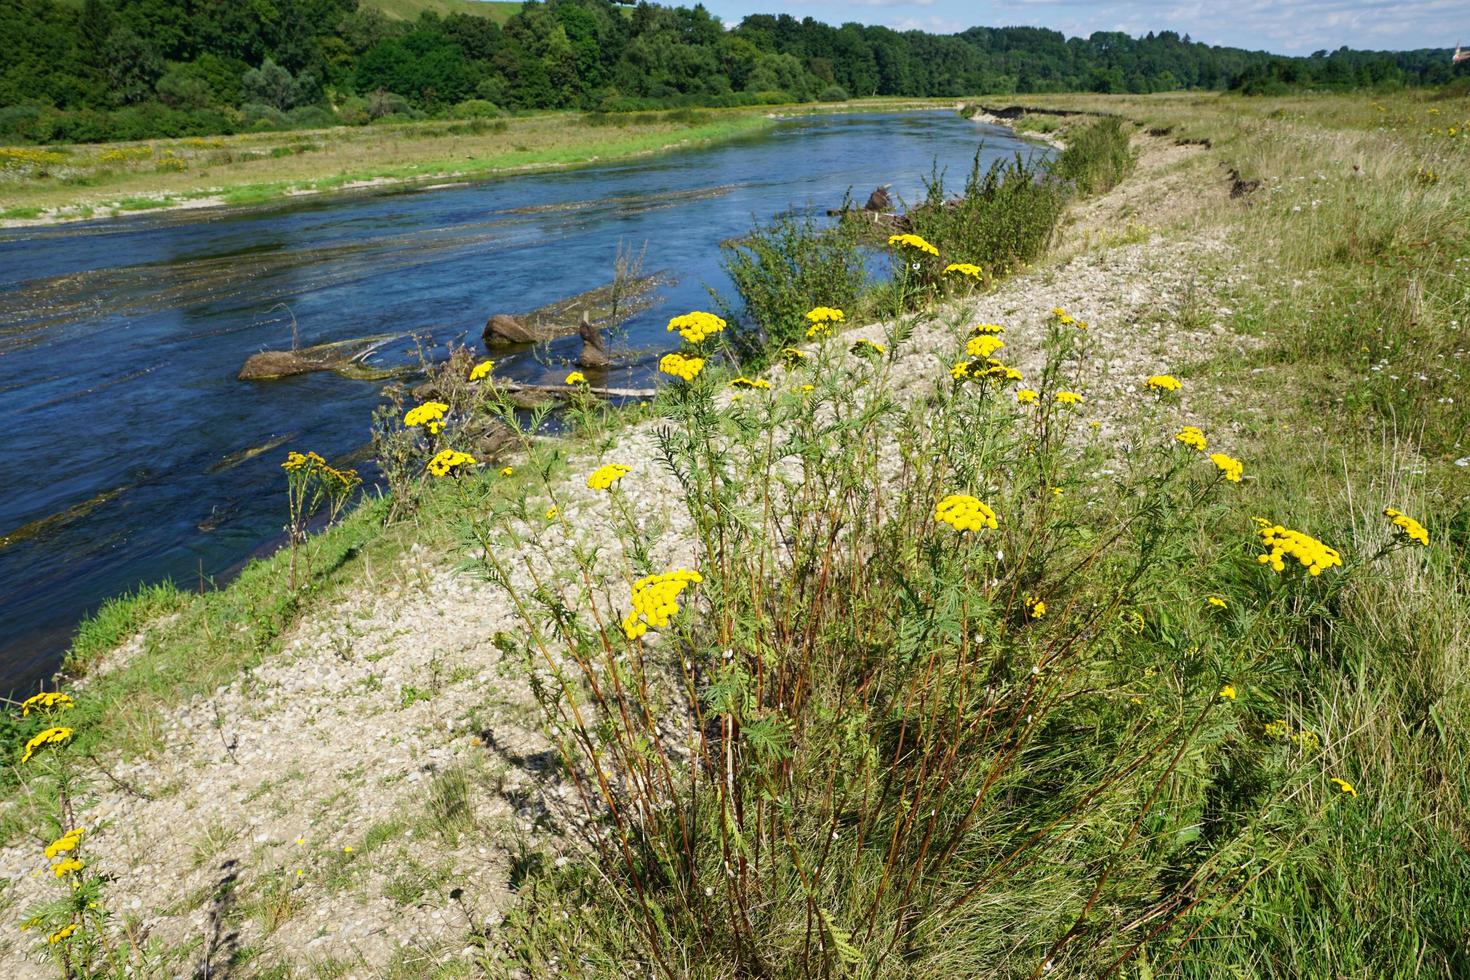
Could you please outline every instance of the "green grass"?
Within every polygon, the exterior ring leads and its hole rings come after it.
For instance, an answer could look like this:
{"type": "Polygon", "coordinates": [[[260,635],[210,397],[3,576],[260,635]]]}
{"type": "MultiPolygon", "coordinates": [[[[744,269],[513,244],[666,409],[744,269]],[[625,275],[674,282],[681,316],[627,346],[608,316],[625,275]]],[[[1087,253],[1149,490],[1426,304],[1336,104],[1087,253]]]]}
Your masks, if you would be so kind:
{"type": "Polygon", "coordinates": [[[396,19],[415,20],[424,13],[431,12],[443,16],[454,14],[466,14],[485,17],[502,25],[518,12],[524,4],[512,0],[505,2],[498,0],[367,0],[362,7],[378,9],[388,16],[396,19]]]}

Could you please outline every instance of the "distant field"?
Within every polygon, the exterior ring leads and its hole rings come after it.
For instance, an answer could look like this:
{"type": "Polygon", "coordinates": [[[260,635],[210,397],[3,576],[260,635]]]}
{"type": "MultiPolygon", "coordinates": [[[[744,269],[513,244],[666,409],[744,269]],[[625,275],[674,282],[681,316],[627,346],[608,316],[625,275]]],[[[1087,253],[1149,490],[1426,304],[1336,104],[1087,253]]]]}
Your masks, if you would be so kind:
{"type": "Polygon", "coordinates": [[[361,6],[378,8],[389,17],[408,20],[417,19],[423,12],[433,12],[443,16],[458,13],[484,16],[498,23],[504,23],[520,10],[523,4],[517,0],[366,0],[361,6]]]}

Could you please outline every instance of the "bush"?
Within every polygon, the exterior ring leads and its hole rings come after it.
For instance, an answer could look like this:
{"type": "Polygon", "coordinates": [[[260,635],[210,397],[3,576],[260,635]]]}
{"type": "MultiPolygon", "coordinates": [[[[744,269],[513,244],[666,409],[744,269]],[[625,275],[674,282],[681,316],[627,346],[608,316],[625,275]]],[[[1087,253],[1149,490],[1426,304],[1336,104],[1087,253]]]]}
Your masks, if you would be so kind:
{"type": "Polygon", "coordinates": [[[1051,173],[1060,179],[1072,182],[1078,192],[1089,195],[1105,192],[1121,181],[1133,166],[1133,156],[1129,144],[1129,134],[1120,118],[1106,117],[1085,126],[1069,130],[1066,135],[1067,147],[1052,164],[1051,173]]]}
{"type": "Polygon", "coordinates": [[[978,151],[961,197],[947,201],[942,173],[935,172],[926,183],[926,199],[909,214],[915,232],[939,248],[945,263],[971,263],[1000,273],[1037,259],[1047,247],[1066,199],[1058,183],[1046,180],[1043,168],[1027,163],[1019,154],[1012,160],[997,160],[982,171],[978,151]]]}
{"type": "Polygon", "coordinates": [[[450,117],[457,119],[493,119],[504,115],[503,111],[493,102],[479,98],[465,100],[455,105],[450,111],[450,117]]]}
{"type": "Polygon", "coordinates": [[[825,102],[840,102],[849,100],[850,96],[846,89],[839,85],[833,85],[828,86],[822,90],[818,97],[818,101],[825,102]]]}
{"type": "MultiPolygon", "coordinates": [[[[747,328],[735,340],[743,356],[758,364],[767,352],[798,341],[806,331],[805,312],[819,305],[850,309],[856,302],[867,280],[866,264],[854,230],[844,224],[830,229],[821,228],[810,218],[785,218],[755,231],[743,241],[723,244],[723,267],[733,282],[743,308],[739,316],[747,328]]],[[[734,314],[729,301],[716,297],[727,313],[734,314]]]]}

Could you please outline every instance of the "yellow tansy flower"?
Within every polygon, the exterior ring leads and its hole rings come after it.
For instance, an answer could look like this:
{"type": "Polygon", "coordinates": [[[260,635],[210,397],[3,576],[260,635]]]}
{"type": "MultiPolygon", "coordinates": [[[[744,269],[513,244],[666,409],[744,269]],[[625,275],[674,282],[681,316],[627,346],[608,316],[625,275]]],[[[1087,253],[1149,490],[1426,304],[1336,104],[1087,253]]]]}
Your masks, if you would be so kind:
{"type": "Polygon", "coordinates": [[[606,464],[598,469],[587,478],[587,485],[590,489],[599,490],[608,490],[619,480],[630,472],[630,467],[620,464],[606,464]]]}
{"type": "Polygon", "coordinates": [[[1039,397],[1038,392],[1032,389],[1027,388],[1016,391],[1016,399],[1019,404],[1029,404],[1036,403],[1039,397]]]}
{"type": "Polygon", "coordinates": [[[687,382],[693,381],[701,372],[706,361],[702,358],[688,356],[675,352],[664,356],[659,363],[659,372],[679,378],[687,382]]]}
{"type": "Polygon", "coordinates": [[[576,385],[583,385],[587,384],[587,380],[584,374],[579,371],[572,371],[564,378],[564,384],[569,386],[576,385]]]}
{"type": "Polygon", "coordinates": [[[416,427],[434,421],[442,420],[449,408],[447,404],[435,401],[430,401],[411,409],[404,417],[404,425],[408,427],[416,427]]]}
{"type": "Polygon", "coordinates": [[[1146,388],[1158,392],[1177,392],[1183,386],[1177,379],[1169,375],[1153,375],[1146,380],[1146,388]]]}
{"type": "Polygon", "coordinates": [[[27,742],[21,762],[23,763],[29,760],[36,751],[47,744],[61,744],[72,737],[73,729],[65,727],[52,727],[41,732],[27,742]]]}
{"type": "Polygon", "coordinates": [[[486,360],[477,364],[471,371],[469,375],[469,380],[476,381],[486,378],[493,371],[494,364],[494,360],[486,360]]]}
{"type": "Polygon", "coordinates": [[[470,454],[449,449],[444,449],[437,453],[427,464],[427,471],[436,478],[447,476],[461,467],[472,465],[478,461],[470,454]]]}
{"type": "Polygon", "coordinates": [[[1209,456],[1210,461],[1218,468],[1228,482],[1240,482],[1243,471],[1243,465],[1240,461],[1222,453],[1214,453],[1209,456]]]}
{"type": "Polygon", "coordinates": [[[695,311],[671,319],[666,327],[669,332],[677,331],[684,340],[697,345],[708,337],[725,329],[726,321],[716,315],[705,312],[695,311]]]}
{"type": "Polygon", "coordinates": [[[621,626],[628,639],[636,639],[644,635],[649,628],[662,628],[668,625],[671,618],[679,612],[678,597],[688,585],[702,583],[702,576],[696,570],[677,569],[664,573],[647,576],[636,581],[631,590],[632,611],[622,620],[621,626]]]}
{"type": "Polygon", "coordinates": [[[1236,689],[1233,685],[1227,684],[1220,689],[1218,696],[1223,699],[1236,700],[1237,693],[1236,689]]]}
{"type": "Polygon", "coordinates": [[[1179,442],[1198,451],[1204,452],[1208,442],[1202,431],[1196,426],[1185,426],[1176,434],[1175,439],[1179,442]]]}
{"type": "Polygon", "coordinates": [[[973,496],[961,494],[951,494],[940,500],[936,505],[934,516],[937,521],[948,524],[962,532],[975,532],[983,528],[998,529],[998,518],[990,507],[973,496]]]}
{"type": "Polygon", "coordinates": [[[908,233],[892,235],[888,240],[889,246],[910,250],[937,257],[939,253],[938,249],[920,236],[908,233]]]}
{"type": "Polygon", "coordinates": [[[1056,395],[1056,401],[1061,404],[1066,405],[1072,405],[1079,404],[1083,401],[1083,397],[1077,393],[1069,391],[1059,391],[1056,395]]]}
{"type": "Polygon", "coordinates": [[[1390,519],[1392,525],[1400,535],[1406,539],[1427,547],[1429,543],[1429,536],[1426,528],[1414,519],[1392,507],[1385,507],[1383,511],[1384,516],[1390,519]]]}
{"type": "Polygon", "coordinates": [[[1340,778],[1334,777],[1329,781],[1337,787],[1342,794],[1350,795],[1356,799],[1358,793],[1352,784],[1340,778]]]}

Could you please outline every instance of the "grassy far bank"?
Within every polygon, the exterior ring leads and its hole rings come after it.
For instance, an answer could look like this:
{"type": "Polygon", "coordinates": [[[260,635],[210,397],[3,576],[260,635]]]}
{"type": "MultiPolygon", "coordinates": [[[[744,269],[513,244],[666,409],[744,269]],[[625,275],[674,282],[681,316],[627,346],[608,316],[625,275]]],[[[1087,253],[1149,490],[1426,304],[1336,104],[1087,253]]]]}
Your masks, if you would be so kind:
{"type": "Polygon", "coordinates": [[[592,115],[575,112],[549,112],[498,119],[421,122],[276,133],[73,146],[0,148],[0,224],[81,219],[158,208],[256,203],[297,194],[332,191],[355,185],[460,179],[610,161],[736,137],[769,126],[771,114],[942,107],[944,100],[869,99],[840,104],[592,115]]]}
{"type": "MultiPolygon", "coordinates": [[[[1053,975],[1461,976],[1470,968],[1469,756],[1470,666],[1463,385],[1467,242],[1457,223],[1470,177],[1462,147],[1422,130],[1430,100],[1341,96],[1313,100],[1052,100],[1120,113],[1165,136],[1210,140],[1163,171],[1126,182],[1090,220],[1184,255],[1202,234],[1229,242],[1228,267],[1198,263],[1198,299],[1184,298],[1170,323],[1137,323],[1137,344],[1180,324],[1219,321],[1218,347],[1178,351],[1173,365],[1211,442],[1245,461],[1243,483],[1208,482],[1160,418],[1141,408],[1117,437],[1142,448],[1119,474],[1113,445],[1070,450],[1068,428],[1088,429],[1049,397],[1068,384],[1091,396],[1085,333],[1048,331],[1037,408],[958,383],[907,410],[885,400],[889,358],[844,356],[845,340],[819,347],[813,394],[745,392],[749,407],[674,392],[657,406],[677,432],[716,426],[719,436],[673,442],[669,462],[711,475],[730,458],[742,479],[686,501],[706,540],[705,581],[663,645],[711,662],[698,700],[721,730],[693,754],[719,749],[732,760],[666,802],[660,772],[682,739],[638,719],[643,697],[609,701],[595,741],[569,737],[574,772],[601,753],[625,813],[648,813],[645,823],[599,822],[587,844],[603,861],[532,873],[481,965],[552,975],[572,961],[596,975],[632,971],[714,976],[758,968],[777,975],[1053,975]],[[1347,567],[1279,576],[1256,563],[1251,517],[1264,515],[1340,549],[1347,567]],[[935,497],[965,488],[983,497],[1003,519],[977,542],[931,520],[935,497]],[[779,499],[767,435],[794,426],[798,497],[779,499]],[[1426,523],[1430,547],[1395,540],[1380,508],[1398,506],[1426,523]],[[816,397],[836,419],[819,431],[802,398],[816,397]]],[[[83,690],[108,714],[95,749],[147,751],[168,708],[275,650],[303,610],[324,608],[413,541],[451,551],[470,514],[503,516],[552,485],[551,462],[524,467],[519,483],[474,482],[477,507],[462,507],[454,484],[434,487],[414,521],[386,526],[370,506],[322,540],[323,587],[282,606],[280,556],[216,596],[138,600],[171,610],[122,669],[83,690]],[[210,655],[227,658],[196,684],[173,688],[210,655]]],[[[528,594],[548,607],[525,630],[591,662],[599,631],[559,601],[528,594]]],[[[1031,270],[1033,303],[1070,270],[1031,270]]],[[[551,721],[577,735],[580,724],[551,703],[551,721]]],[[[146,617],[112,610],[118,636],[146,617]]],[[[867,330],[897,352],[905,330],[867,330]]],[[[655,675],[657,708],[682,703],[655,675]]],[[[1121,241],[1099,233],[1085,247],[1107,253],[1121,241]]],[[[82,654],[110,645],[99,625],[82,654]]]]}

